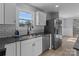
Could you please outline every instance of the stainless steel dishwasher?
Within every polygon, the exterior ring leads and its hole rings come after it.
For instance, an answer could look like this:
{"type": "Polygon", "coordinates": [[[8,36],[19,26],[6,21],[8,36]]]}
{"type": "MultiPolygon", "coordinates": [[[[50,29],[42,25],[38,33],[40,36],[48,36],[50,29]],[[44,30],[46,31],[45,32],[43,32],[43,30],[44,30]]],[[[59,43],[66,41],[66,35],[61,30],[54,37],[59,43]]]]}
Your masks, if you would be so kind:
{"type": "Polygon", "coordinates": [[[44,35],[42,38],[42,50],[43,52],[50,48],[50,35],[46,34],[48,35],[44,35]]]}

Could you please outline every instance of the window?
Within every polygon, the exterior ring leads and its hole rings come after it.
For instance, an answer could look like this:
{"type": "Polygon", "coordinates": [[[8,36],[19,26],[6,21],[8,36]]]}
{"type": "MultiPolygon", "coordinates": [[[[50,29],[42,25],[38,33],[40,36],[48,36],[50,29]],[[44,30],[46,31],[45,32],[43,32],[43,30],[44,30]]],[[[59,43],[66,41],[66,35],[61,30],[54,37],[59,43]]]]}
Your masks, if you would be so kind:
{"type": "Polygon", "coordinates": [[[28,12],[22,11],[20,12],[19,13],[19,26],[24,26],[30,23],[32,23],[32,14],[28,12]]]}

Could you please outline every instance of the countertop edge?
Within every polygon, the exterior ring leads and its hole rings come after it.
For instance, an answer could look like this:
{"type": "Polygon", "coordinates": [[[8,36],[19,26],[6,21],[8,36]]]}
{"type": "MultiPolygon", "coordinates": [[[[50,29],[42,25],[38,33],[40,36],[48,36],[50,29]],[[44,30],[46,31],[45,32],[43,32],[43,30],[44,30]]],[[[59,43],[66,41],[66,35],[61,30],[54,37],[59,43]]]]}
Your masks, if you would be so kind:
{"type": "Polygon", "coordinates": [[[26,40],[29,40],[34,38],[41,37],[44,35],[50,35],[48,34],[39,34],[42,36],[31,37],[33,38],[24,39],[20,40],[22,36],[23,38],[25,36],[27,35],[22,35],[21,37],[17,38],[13,38],[16,40],[13,42],[6,43],[6,45],[11,43],[18,42],[26,40]]]}

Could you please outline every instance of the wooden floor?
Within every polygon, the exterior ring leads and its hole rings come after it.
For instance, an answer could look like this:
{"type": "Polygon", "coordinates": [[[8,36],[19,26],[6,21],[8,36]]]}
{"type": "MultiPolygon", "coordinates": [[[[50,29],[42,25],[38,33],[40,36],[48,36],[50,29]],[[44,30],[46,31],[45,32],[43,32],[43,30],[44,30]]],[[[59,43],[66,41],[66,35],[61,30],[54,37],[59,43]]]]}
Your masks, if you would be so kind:
{"type": "Polygon", "coordinates": [[[62,44],[62,46],[56,50],[51,49],[53,50],[48,50],[41,55],[43,56],[75,56],[76,54],[76,52],[73,48],[75,42],[77,38],[67,37],[63,37],[62,44]]]}

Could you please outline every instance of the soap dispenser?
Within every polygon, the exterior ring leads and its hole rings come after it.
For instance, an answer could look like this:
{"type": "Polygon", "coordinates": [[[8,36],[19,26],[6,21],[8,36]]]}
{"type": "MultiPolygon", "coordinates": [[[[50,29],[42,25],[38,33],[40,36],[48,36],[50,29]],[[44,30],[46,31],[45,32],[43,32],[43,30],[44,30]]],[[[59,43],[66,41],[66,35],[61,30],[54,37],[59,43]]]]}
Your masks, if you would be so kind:
{"type": "Polygon", "coordinates": [[[19,38],[19,31],[17,30],[15,30],[15,34],[16,38],[19,38]]]}

